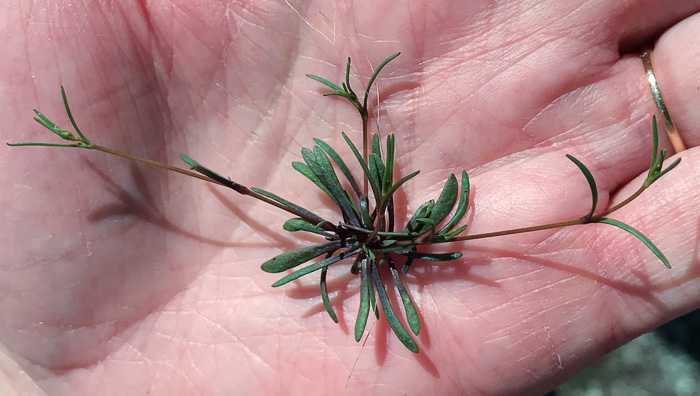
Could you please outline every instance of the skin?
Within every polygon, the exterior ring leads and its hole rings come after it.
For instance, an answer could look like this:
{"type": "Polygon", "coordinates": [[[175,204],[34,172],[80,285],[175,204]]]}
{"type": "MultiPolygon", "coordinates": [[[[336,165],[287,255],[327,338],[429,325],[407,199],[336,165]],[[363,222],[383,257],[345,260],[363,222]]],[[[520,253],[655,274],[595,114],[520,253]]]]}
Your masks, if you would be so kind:
{"type": "MultiPolygon", "coordinates": [[[[280,275],[263,273],[259,264],[282,252],[307,245],[310,240],[280,231],[287,214],[224,189],[158,169],[88,150],[5,147],[2,152],[0,207],[0,355],[2,394],[359,394],[529,395],[545,392],[607,352],[665,322],[700,306],[698,252],[700,162],[699,63],[700,1],[522,1],[330,2],[294,2],[296,11],[284,2],[235,3],[196,1],[108,2],[45,2],[4,0],[0,13],[4,55],[0,60],[0,108],[4,142],[59,140],[31,120],[34,107],[63,127],[69,126],[57,89],[64,84],[80,128],[96,143],[175,165],[181,151],[243,184],[264,188],[335,219],[330,203],[288,165],[317,136],[348,155],[339,132],[346,131],[358,142],[360,123],[354,108],[340,100],[321,97],[327,89],[303,76],[311,72],[340,83],[347,55],[353,58],[353,85],[358,92],[376,65],[391,53],[402,51],[379,78],[380,98],[373,94],[373,130],[397,135],[397,176],[419,169],[423,172],[397,196],[399,224],[425,200],[437,198],[448,173],[469,170],[473,188],[468,234],[575,219],[590,208],[590,192],[581,173],[564,155],[572,154],[588,165],[599,185],[599,211],[629,196],[641,185],[651,157],[651,117],[656,110],[636,51],[655,42],[655,68],[665,99],[689,150],[680,153],[681,165],[613,217],[642,230],[667,255],[674,268],[668,271],[638,240],[611,226],[591,225],[434,247],[435,251],[464,251],[464,258],[450,263],[415,263],[406,283],[421,314],[420,355],[402,347],[384,320],[370,318],[365,349],[352,338],[360,280],[349,274],[349,262],[330,269],[329,291],[341,323],[334,324],[321,307],[317,273],[276,290],[269,287],[280,275]]],[[[661,128],[662,147],[671,148],[661,128]]]]}

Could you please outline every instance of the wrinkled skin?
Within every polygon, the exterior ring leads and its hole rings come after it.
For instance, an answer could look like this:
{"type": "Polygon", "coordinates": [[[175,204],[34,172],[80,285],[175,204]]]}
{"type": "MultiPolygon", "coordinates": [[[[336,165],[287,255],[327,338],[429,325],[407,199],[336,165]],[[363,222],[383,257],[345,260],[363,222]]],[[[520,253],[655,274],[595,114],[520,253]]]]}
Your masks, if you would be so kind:
{"type": "MultiPolygon", "coordinates": [[[[611,226],[591,225],[436,247],[436,251],[464,251],[465,257],[449,264],[416,263],[407,281],[421,314],[420,355],[409,352],[396,339],[383,318],[370,321],[365,349],[352,338],[360,280],[349,274],[349,263],[330,268],[329,290],[341,322],[337,326],[326,316],[318,296],[318,273],[278,289],[269,287],[280,276],[261,272],[259,264],[277,254],[313,241],[280,230],[287,214],[213,185],[94,151],[39,148],[3,148],[0,236],[0,336],[4,394],[276,394],[538,394],[550,389],[608,351],[673,318],[700,306],[698,257],[700,137],[698,16],[700,1],[516,1],[334,2],[293,2],[299,14],[284,2],[210,2],[201,1],[67,2],[4,1],[0,13],[4,55],[0,61],[2,141],[58,141],[56,137],[30,120],[35,107],[64,127],[69,125],[60,101],[59,85],[64,84],[80,127],[96,143],[176,165],[181,151],[242,183],[267,189],[336,219],[328,201],[288,165],[318,136],[348,154],[339,132],[345,131],[358,140],[360,125],[355,109],[341,100],[320,96],[327,89],[303,76],[313,72],[340,83],[347,55],[353,57],[353,85],[358,92],[375,66],[392,52],[403,51],[382,73],[374,130],[398,135],[398,176],[420,168],[422,174],[397,195],[399,221],[426,199],[436,198],[448,174],[467,169],[473,179],[473,208],[466,217],[471,234],[577,218],[589,211],[591,195],[582,175],[564,154],[579,157],[597,178],[601,209],[623,200],[639,187],[650,162],[653,103],[636,50],[656,40],[655,67],[668,105],[689,149],[670,158],[683,157],[681,165],[613,217],[638,227],[666,253],[674,268],[668,271],[638,240],[611,226]]],[[[661,146],[671,147],[662,131],[661,146]]]]}

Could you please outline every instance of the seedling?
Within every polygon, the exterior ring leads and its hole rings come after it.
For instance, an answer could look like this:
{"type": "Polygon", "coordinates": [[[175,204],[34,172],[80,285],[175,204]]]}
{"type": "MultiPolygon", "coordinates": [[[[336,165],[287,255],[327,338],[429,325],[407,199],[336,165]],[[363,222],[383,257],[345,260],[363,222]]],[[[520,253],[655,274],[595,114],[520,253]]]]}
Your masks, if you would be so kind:
{"type": "Polygon", "coordinates": [[[423,203],[404,226],[396,226],[394,194],[407,182],[418,175],[419,170],[396,179],[394,170],[396,143],[393,133],[383,140],[375,133],[370,138],[368,129],[370,116],[368,98],[373,84],[381,70],[400,53],[396,53],[384,60],[376,69],[367,83],[362,101],[352,88],[350,82],[351,60],[347,61],[345,79],[340,86],[314,74],[306,76],[332,89],[323,96],[339,96],[348,100],[359,112],[363,129],[361,151],[344,132],[343,136],[363,172],[361,183],[355,178],[342,158],[330,145],[316,138],[312,149],[302,148],[303,162],[293,162],[292,166],[328,195],[338,209],[338,218],[328,220],[308,209],[262,189],[245,186],[221,175],[184,154],[180,158],[191,167],[187,170],[138,157],[98,145],[87,138],[76,125],[62,86],[61,92],[65,108],[76,135],[58,126],[37,110],[35,120],[68,143],[16,143],[9,146],[35,146],[66,147],[96,150],[152,165],[221,185],[289,212],[294,216],[285,222],[283,228],[291,232],[305,231],[323,242],[281,254],[261,264],[262,271],[279,273],[294,269],[271,285],[277,287],[320,270],[320,295],[326,310],[333,321],[339,321],[328,297],[327,276],[328,267],[352,258],[351,272],[360,276],[360,300],[355,327],[355,338],[358,342],[364,333],[370,309],[378,319],[380,306],[391,328],[400,341],[412,352],[418,353],[418,346],[397,316],[395,308],[390,302],[382,273],[390,273],[399,296],[409,329],[416,336],[421,331],[417,310],[402,279],[409,271],[415,260],[444,261],[459,259],[463,253],[428,253],[420,250],[426,245],[493,237],[592,223],[608,224],[627,231],[642,242],[670,269],[670,263],[660,250],[642,233],[630,226],[608,216],[631,202],[658,179],[678,165],[680,158],[663,170],[665,150],[659,152],[656,119],[652,120],[653,144],[651,165],[643,185],[625,201],[599,214],[595,214],[598,200],[598,193],[594,177],[584,164],[572,156],[566,155],[582,173],[591,190],[592,203],[590,211],[579,218],[562,222],[474,235],[462,235],[468,226],[459,224],[468,209],[470,188],[467,172],[462,170],[459,183],[455,174],[449,174],[439,198],[423,203]],[[336,169],[340,171],[346,183],[340,181],[336,169]],[[311,264],[302,265],[320,257],[311,264]],[[383,265],[388,271],[379,271],[383,265]]]}

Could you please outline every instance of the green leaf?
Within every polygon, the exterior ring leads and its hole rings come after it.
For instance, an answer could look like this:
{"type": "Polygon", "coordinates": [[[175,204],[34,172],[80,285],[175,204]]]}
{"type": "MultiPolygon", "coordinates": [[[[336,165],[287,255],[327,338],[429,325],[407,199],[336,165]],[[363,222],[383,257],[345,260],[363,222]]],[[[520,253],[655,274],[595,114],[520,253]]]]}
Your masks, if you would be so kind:
{"type": "Polygon", "coordinates": [[[240,184],[235,182],[229,178],[225,177],[214,171],[202,165],[196,161],[186,155],[181,153],[180,158],[189,165],[190,165],[191,169],[217,182],[234,190],[239,193],[246,195],[248,190],[248,188],[240,184]]]}
{"type": "Polygon", "coordinates": [[[424,230],[426,226],[427,227],[427,231],[430,231],[430,235],[431,239],[435,236],[436,223],[432,220],[428,218],[419,218],[415,220],[424,226],[424,230]]]}
{"type": "Polygon", "coordinates": [[[571,155],[567,154],[566,153],[566,157],[572,161],[580,170],[584,175],[589,185],[591,191],[592,197],[592,203],[591,210],[582,219],[584,223],[589,222],[593,215],[597,206],[598,200],[598,193],[596,183],[594,177],[585,165],[577,159],[571,155]]]}
{"type": "Polygon", "coordinates": [[[386,138],[387,151],[385,167],[384,173],[382,179],[382,194],[385,195],[390,191],[393,181],[393,174],[394,154],[395,146],[394,137],[392,133],[386,138]]]}
{"type": "Polygon", "coordinates": [[[606,218],[596,220],[593,222],[608,224],[615,226],[628,232],[637,238],[647,246],[664,264],[667,268],[671,268],[670,262],[668,260],[658,247],[656,247],[650,239],[649,239],[639,231],[632,227],[620,221],[614,219],[606,218]]]}
{"type": "Polygon", "coordinates": [[[324,219],[312,212],[306,209],[284,199],[272,193],[255,187],[251,187],[250,190],[254,192],[278,202],[287,207],[290,208],[298,213],[303,215],[317,224],[322,223],[330,223],[324,219]]]}
{"type": "Polygon", "coordinates": [[[374,228],[369,210],[369,204],[368,199],[366,195],[360,195],[360,211],[362,223],[363,227],[373,231],[374,228]]]}
{"type": "Polygon", "coordinates": [[[360,301],[357,318],[355,324],[355,340],[359,342],[365,330],[370,308],[370,293],[369,288],[373,287],[370,274],[371,268],[368,263],[372,258],[366,258],[362,260],[360,275],[361,275],[361,280],[360,301]]]}
{"type": "MultiPolygon", "coordinates": [[[[378,318],[379,320],[379,312],[376,300],[374,285],[371,280],[371,276],[370,275],[370,280],[369,291],[370,301],[372,309],[377,320],[378,318]]],[[[370,271],[374,271],[376,269],[370,269],[370,271]]],[[[372,266],[373,267],[368,267],[370,268],[374,267],[372,266]]]]}
{"type": "Polygon", "coordinates": [[[348,144],[367,177],[377,203],[381,196],[381,187],[377,182],[376,184],[376,179],[372,177],[371,173],[367,165],[364,161],[362,156],[354,144],[343,131],[342,135],[346,142],[348,144]]]}
{"type": "Polygon", "coordinates": [[[59,127],[37,110],[34,110],[38,117],[34,117],[34,120],[64,140],[75,141],[79,140],[70,132],[59,127]]]}
{"type": "Polygon", "coordinates": [[[428,261],[448,261],[460,258],[464,255],[458,252],[450,253],[426,253],[409,250],[404,251],[396,251],[396,253],[407,257],[413,259],[418,259],[428,261]]]}
{"type": "Polygon", "coordinates": [[[64,88],[65,87],[61,86],[61,92],[64,105],[66,112],[73,127],[78,134],[82,139],[84,142],[89,144],[90,142],[83,134],[80,130],[76,123],[72,114],[72,112],[68,103],[64,88]]]}
{"type": "Polygon", "coordinates": [[[377,68],[372,75],[370,79],[367,84],[365,97],[364,102],[364,107],[366,107],[368,94],[370,90],[372,85],[379,73],[389,62],[397,57],[402,53],[398,52],[394,54],[385,59],[377,68]]]}
{"type": "Polygon", "coordinates": [[[668,166],[665,170],[657,172],[652,180],[649,185],[651,184],[670,171],[676,167],[681,162],[681,158],[677,158],[672,164],[668,166]]]}
{"type": "Polygon", "coordinates": [[[387,192],[387,193],[383,195],[386,197],[391,197],[393,194],[398,188],[409,180],[416,176],[420,173],[420,171],[416,171],[402,178],[393,185],[392,186],[387,192]]]}
{"type": "Polygon", "coordinates": [[[463,226],[462,226],[455,230],[441,235],[439,235],[443,238],[441,240],[447,241],[457,236],[463,232],[467,229],[467,225],[463,226]]]}
{"type": "Polygon", "coordinates": [[[655,114],[652,118],[652,138],[653,142],[652,147],[652,158],[647,180],[652,179],[652,176],[657,165],[658,141],[658,131],[656,118],[655,114]]]}
{"type": "MultiPolygon", "coordinates": [[[[316,175],[308,164],[294,161],[296,162],[292,162],[292,167],[310,180],[315,184],[325,193],[332,198],[332,194],[325,185],[316,175]]],[[[303,150],[308,150],[307,148],[303,150]]]]}
{"type": "MultiPolygon", "coordinates": [[[[383,163],[380,157],[377,154],[373,153],[368,156],[369,167],[371,176],[370,182],[378,186],[378,190],[381,194],[382,188],[382,179],[384,172],[385,168],[383,163]]],[[[379,198],[381,199],[381,195],[379,198]]]]}
{"type": "Polygon", "coordinates": [[[666,154],[666,150],[662,150],[659,154],[658,149],[658,130],[655,116],[653,116],[652,123],[652,132],[653,142],[652,159],[650,168],[647,177],[644,182],[644,187],[648,187],[661,177],[677,166],[680,163],[681,159],[679,158],[670,165],[664,170],[662,170],[664,158],[666,154]]]}
{"type": "Polygon", "coordinates": [[[74,144],[57,144],[53,143],[31,142],[23,142],[19,143],[6,143],[7,146],[14,147],[26,147],[30,146],[41,147],[64,147],[81,148],[85,148],[89,149],[94,148],[81,142],[74,144]]]}
{"type": "Polygon", "coordinates": [[[297,270],[290,274],[273,283],[272,287],[278,287],[297,279],[300,277],[328,266],[351,256],[358,254],[362,249],[354,247],[353,248],[339,254],[330,257],[322,261],[310,265],[301,269],[297,270]]]}
{"type": "Polygon", "coordinates": [[[439,230],[438,234],[442,235],[446,239],[450,239],[463,231],[467,227],[460,228],[461,231],[454,233],[447,233],[451,230],[460,222],[467,210],[469,204],[470,184],[467,172],[463,170],[461,176],[461,190],[460,199],[455,214],[450,221],[439,230]]]}
{"type": "Polygon", "coordinates": [[[406,348],[415,353],[418,353],[418,347],[413,339],[400,322],[395,313],[388,298],[387,294],[379,273],[378,269],[375,264],[372,270],[372,275],[378,296],[388,323],[396,335],[399,340],[403,343],[406,348]]]}
{"type": "Polygon", "coordinates": [[[459,191],[459,187],[456,178],[454,174],[450,174],[440,196],[436,202],[432,210],[429,218],[437,225],[445,219],[455,205],[459,191]]]}
{"type": "Polygon", "coordinates": [[[336,151],[329,145],[320,139],[314,138],[314,142],[325,151],[326,151],[338,166],[341,170],[344,175],[351,185],[355,194],[360,198],[363,194],[360,188],[349,169],[345,163],[336,151]]]}
{"type": "Polygon", "coordinates": [[[333,83],[328,80],[316,75],[310,74],[306,74],[306,76],[319,82],[329,87],[339,93],[343,93],[345,91],[341,87],[333,83]]]}
{"type": "Polygon", "coordinates": [[[372,136],[371,147],[371,153],[377,155],[379,158],[381,163],[383,164],[383,160],[381,152],[379,135],[375,132],[372,136]]]}
{"type": "MultiPolygon", "coordinates": [[[[403,255],[407,257],[402,268],[402,273],[407,274],[414,259],[414,257],[411,257],[405,254],[403,255]]],[[[411,252],[416,253],[417,253],[417,250],[414,246],[411,250],[411,252]]]]}
{"type": "Polygon", "coordinates": [[[229,178],[223,176],[207,167],[202,165],[195,160],[191,158],[186,155],[181,153],[180,156],[181,160],[182,160],[189,165],[191,169],[209,178],[225,185],[229,185],[235,183],[229,178]]]}
{"type": "MultiPolygon", "coordinates": [[[[429,200],[421,205],[416,211],[411,218],[402,232],[414,233],[418,233],[422,228],[422,224],[418,220],[420,219],[429,218],[435,203],[433,200],[429,200]]],[[[428,231],[426,230],[420,234],[428,231]]]]}
{"type": "Polygon", "coordinates": [[[318,164],[314,152],[307,148],[302,148],[302,156],[306,163],[306,164],[295,162],[292,164],[294,168],[311,180],[320,188],[339,206],[339,205],[332,192],[323,174],[323,171],[320,164],[318,164]]]}
{"type": "Polygon", "coordinates": [[[345,219],[353,225],[360,225],[354,206],[349,200],[337,177],[330,161],[324,152],[320,147],[315,146],[313,151],[306,148],[302,148],[302,155],[308,166],[306,167],[299,163],[293,163],[294,167],[310,179],[330,197],[341,210],[345,219]]]}
{"type": "MultiPolygon", "coordinates": [[[[337,203],[344,215],[352,225],[360,226],[361,224],[359,219],[357,216],[357,210],[348,198],[348,196],[339,181],[331,163],[324,151],[319,146],[315,146],[313,152],[316,162],[319,166],[320,175],[318,175],[321,179],[326,184],[333,195],[332,197],[337,203]]],[[[316,171],[313,166],[309,164],[314,171],[316,171]]]]}
{"type": "Polygon", "coordinates": [[[418,314],[414,304],[408,292],[401,281],[399,273],[394,266],[393,263],[390,263],[390,268],[396,288],[400,295],[404,306],[404,310],[406,314],[407,321],[412,332],[416,335],[418,335],[420,330],[420,323],[418,314]]]}
{"type": "Polygon", "coordinates": [[[337,315],[334,311],[330,302],[327,291],[326,278],[327,271],[328,267],[324,267],[322,270],[320,284],[322,300],[325,308],[327,312],[334,322],[338,323],[337,315]]]}
{"type": "Polygon", "coordinates": [[[278,273],[297,266],[323,254],[330,253],[342,247],[343,242],[338,240],[299,249],[281,254],[263,263],[261,267],[263,271],[270,273],[278,273]]]}
{"type": "Polygon", "coordinates": [[[352,58],[348,57],[346,65],[345,82],[344,86],[345,90],[351,94],[354,98],[356,101],[356,96],[350,85],[349,76],[350,78],[351,63],[351,59],[352,58]]]}
{"type": "Polygon", "coordinates": [[[283,228],[284,229],[289,232],[304,231],[324,236],[329,238],[335,235],[324,230],[317,225],[315,225],[303,219],[299,218],[291,218],[284,223],[283,228]]]}

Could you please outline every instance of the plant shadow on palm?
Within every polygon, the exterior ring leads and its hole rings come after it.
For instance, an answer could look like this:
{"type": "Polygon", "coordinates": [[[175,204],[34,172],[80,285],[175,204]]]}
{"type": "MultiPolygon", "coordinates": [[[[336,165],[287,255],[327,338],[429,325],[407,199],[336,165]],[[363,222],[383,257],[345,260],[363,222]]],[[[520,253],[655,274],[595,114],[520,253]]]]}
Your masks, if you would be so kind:
{"type": "MultiPolygon", "coordinates": [[[[460,223],[470,207],[470,185],[467,171],[449,175],[439,196],[422,204],[403,224],[398,222],[395,209],[400,204],[395,195],[405,183],[418,175],[418,170],[395,180],[396,137],[390,134],[382,140],[377,133],[370,136],[368,98],[373,84],[381,70],[401,53],[396,53],[384,60],[376,69],[366,84],[364,96],[361,100],[350,85],[351,61],[347,60],[345,81],[338,85],[314,74],[306,76],[332,89],[323,96],[336,96],[346,100],[357,109],[361,120],[363,133],[360,148],[343,132],[343,138],[362,170],[362,179],[356,179],[342,157],[326,141],[314,139],[315,145],[312,149],[302,148],[302,161],[292,163],[293,168],[314,183],[339,210],[341,220],[327,219],[308,209],[266,190],[242,185],[214,171],[182,153],[180,157],[192,170],[185,170],[128,154],[98,145],[86,138],[75,123],[63,89],[62,94],[68,116],[78,136],[57,126],[38,111],[36,121],[71,144],[19,143],[12,146],[48,146],[92,149],[160,167],[226,187],[295,215],[284,223],[285,231],[307,233],[310,237],[323,242],[283,253],[263,263],[262,270],[271,273],[281,273],[293,270],[271,286],[278,287],[318,271],[320,278],[314,289],[321,295],[322,306],[333,321],[340,322],[335,309],[343,305],[346,298],[359,292],[360,300],[353,332],[357,342],[363,338],[370,313],[379,319],[381,310],[386,320],[379,321],[377,351],[378,357],[386,353],[386,340],[382,335],[382,328],[390,329],[406,348],[415,353],[420,352],[413,336],[419,336],[424,345],[430,345],[430,338],[421,327],[421,317],[405,284],[413,284],[420,289],[431,283],[467,280],[495,287],[499,283],[470,274],[471,267],[490,265],[489,253],[462,261],[460,252],[434,253],[431,246],[446,243],[504,236],[592,223],[608,224],[628,232],[641,241],[670,269],[670,264],[663,254],[648,238],[632,227],[608,216],[631,202],[663,175],[678,165],[679,159],[664,169],[663,162],[666,152],[658,150],[658,136],[655,119],[653,123],[653,147],[651,165],[646,179],[640,189],[621,203],[601,212],[597,213],[598,191],[594,177],[582,162],[572,156],[566,155],[581,172],[590,187],[592,202],[590,211],[580,218],[548,224],[473,235],[462,235],[468,228],[460,223]],[[328,281],[329,267],[352,258],[350,273],[360,277],[359,291],[349,287],[351,276],[347,274],[332,282],[328,281]],[[418,261],[432,263],[413,277],[407,276],[418,261]]],[[[527,258],[531,262],[581,274],[596,279],[598,275],[557,263],[527,258]]],[[[289,294],[293,297],[304,299],[309,297],[309,288],[297,285],[297,289],[289,294]]],[[[437,373],[428,357],[423,354],[419,359],[430,372],[437,373]]],[[[247,217],[255,230],[268,233],[265,226],[247,217]]],[[[635,293],[635,288],[607,280],[611,285],[635,293]]],[[[313,307],[309,314],[321,310],[313,307]]],[[[340,323],[345,332],[349,326],[340,323]]],[[[216,195],[224,203],[223,195],[216,195]]]]}

